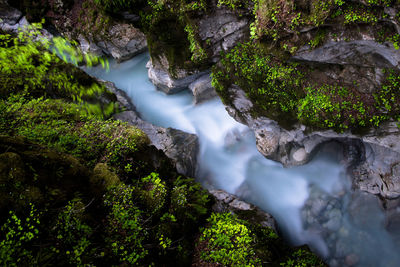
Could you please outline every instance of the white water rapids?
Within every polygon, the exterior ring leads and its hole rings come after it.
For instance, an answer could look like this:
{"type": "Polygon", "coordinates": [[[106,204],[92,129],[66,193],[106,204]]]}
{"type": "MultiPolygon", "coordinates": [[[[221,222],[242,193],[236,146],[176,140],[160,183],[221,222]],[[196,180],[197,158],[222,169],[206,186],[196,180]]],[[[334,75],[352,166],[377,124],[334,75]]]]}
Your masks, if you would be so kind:
{"type": "Polygon", "coordinates": [[[213,100],[197,105],[193,104],[191,92],[184,92],[173,95],[167,95],[157,90],[148,79],[146,65],[149,58],[146,53],[120,64],[110,61],[110,72],[97,67],[85,71],[99,78],[113,82],[128,94],[143,119],[159,126],[176,128],[190,133],[194,133],[199,137],[200,147],[197,180],[209,188],[222,189],[254,204],[274,216],[286,238],[295,245],[307,243],[332,266],[354,265],[359,266],[400,266],[399,249],[384,227],[384,214],[376,199],[361,193],[351,192],[349,179],[345,174],[345,169],[341,162],[340,146],[333,144],[325,146],[310,163],[300,167],[284,168],[280,164],[266,159],[257,150],[253,133],[245,126],[237,122],[229,116],[220,100],[213,100]]]}

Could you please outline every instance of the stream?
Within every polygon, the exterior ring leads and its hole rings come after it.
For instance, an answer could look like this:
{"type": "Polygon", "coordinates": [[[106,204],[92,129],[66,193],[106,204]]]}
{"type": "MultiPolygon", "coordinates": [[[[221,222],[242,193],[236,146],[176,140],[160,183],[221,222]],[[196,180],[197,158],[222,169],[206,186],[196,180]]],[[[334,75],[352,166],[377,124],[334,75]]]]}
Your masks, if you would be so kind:
{"type": "Polygon", "coordinates": [[[113,83],[128,94],[143,119],[158,126],[175,128],[187,132],[196,134],[199,138],[200,148],[196,178],[206,188],[222,189],[252,203],[274,216],[285,238],[293,245],[307,244],[331,266],[400,266],[400,250],[385,228],[385,216],[378,199],[365,193],[351,191],[351,180],[346,174],[341,146],[331,142],[321,149],[310,163],[297,167],[285,168],[279,163],[266,159],[257,150],[254,134],[248,127],[237,122],[229,116],[220,100],[214,99],[194,106],[190,90],[173,95],[167,95],[157,90],[148,79],[146,65],[150,55],[146,53],[119,64],[111,59],[109,72],[97,67],[86,70],[89,74],[113,83]]]}

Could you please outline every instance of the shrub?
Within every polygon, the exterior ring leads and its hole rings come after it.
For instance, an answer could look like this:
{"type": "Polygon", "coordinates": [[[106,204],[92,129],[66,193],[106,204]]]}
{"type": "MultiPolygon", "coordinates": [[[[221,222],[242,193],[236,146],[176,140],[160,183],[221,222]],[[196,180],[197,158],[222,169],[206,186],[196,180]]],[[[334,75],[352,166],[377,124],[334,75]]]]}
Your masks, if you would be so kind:
{"type": "Polygon", "coordinates": [[[106,232],[107,234],[105,241],[108,249],[116,256],[116,260],[122,263],[133,264],[137,264],[147,255],[148,251],[143,246],[143,242],[147,234],[145,229],[143,228],[142,213],[137,207],[134,198],[135,189],[131,186],[121,183],[115,187],[111,188],[105,197],[104,201],[104,205],[110,209],[110,211],[107,216],[106,232]]]}
{"type": "Polygon", "coordinates": [[[204,242],[206,245],[200,256],[202,260],[227,266],[257,266],[261,264],[260,260],[255,255],[255,253],[252,247],[254,241],[250,230],[238,219],[229,213],[217,214],[214,212],[208,220],[210,226],[204,229],[200,238],[200,242],[204,242]]]}
{"type": "MultiPolygon", "coordinates": [[[[107,162],[116,167],[123,169],[129,159],[135,153],[143,149],[148,143],[148,138],[143,132],[136,128],[121,122],[112,120],[105,121],[93,115],[87,115],[80,105],[66,102],[62,100],[45,99],[41,98],[35,99],[26,99],[26,95],[12,95],[6,100],[0,100],[0,131],[12,135],[21,135],[26,137],[30,141],[44,144],[61,152],[66,152],[85,160],[92,165],[102,160],[107,162]]],[[[136,157],[131,159],[131,163],[138,161],[136,157]]]]}
{"type": "Polygon", "coordinates": [[[157,214],[163,207],[165,203],[167,194],[167,188],[165,182],[161,180],[158,173],[153,173],[141,179],[141,184],[140,182],[141,189],[139,192],[140,198],[146,209],[150,211],[151,214],[157,214]]]}
{"type": "Polygon", "coordinates": [[[19,266],[23,265],[28,266],[32,264],[33,260],[32,251],[27,249],[31,241],[38,237],[39,232],[38,227],[40,223],[39,217],[40,215],[37,211],[34,205],[30,204],[30,211],[26,219],[21,219],[12,211],[9,212],[9,216],[6,222],[1,227],[0,256],[0,264],[3,266],[19,266]]]}
{"type": "Polygon", "coordinates": [[[91,248],[90,250],[91,245],[90,238],[93,232],[92,228],[82,221],[85,211],[85,206],[80,199],[72,199],[59,214],[54,227],[52,231],[57,241],[57,246],[52,250],[55,252],[64,254],[69,263],[76,266],[84,266],[86,260],[84,259],[95,253],[91,248]]]}

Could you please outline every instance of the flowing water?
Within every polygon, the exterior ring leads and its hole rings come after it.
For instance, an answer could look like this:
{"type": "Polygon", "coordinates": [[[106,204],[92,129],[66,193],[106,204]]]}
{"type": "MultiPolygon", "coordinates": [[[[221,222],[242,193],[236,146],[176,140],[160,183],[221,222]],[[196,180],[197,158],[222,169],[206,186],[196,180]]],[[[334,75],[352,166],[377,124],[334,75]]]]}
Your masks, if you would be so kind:
{"type": "Polygon", "coordinates": [[[229,116],[220,100],[216,99],[197,105],[193,104],[191,93],[187,91],[172,95],[167,95],[157,90],[148,79],[146,65],[149,58],[148,54],[143,54],[121,64],[111,61],[109,72],[97,67],[85,71],[101,79],[114,82],[117,87],[125,91],[131,98],[142,118],[158,126],[171,127],[195,134],[199,137],[200,149],[197,179],[204,187],[222,189],[254,204],[273,215],[286,238],[294,245],[309,244],[311,248],[325,258],[331,266],[355,265],[360,266],[400,266],[399,250],[384,227],[385,220],[383,211],[375,197],[361,193],[351,192],[349,179],[346,175],[340,146],[333,143],[326,145],[314,158],[310,163],[300,167],[284,168],[278,163],[266,159],[257,151],[254,135],[249,128],[235,121],[229,116]]]}

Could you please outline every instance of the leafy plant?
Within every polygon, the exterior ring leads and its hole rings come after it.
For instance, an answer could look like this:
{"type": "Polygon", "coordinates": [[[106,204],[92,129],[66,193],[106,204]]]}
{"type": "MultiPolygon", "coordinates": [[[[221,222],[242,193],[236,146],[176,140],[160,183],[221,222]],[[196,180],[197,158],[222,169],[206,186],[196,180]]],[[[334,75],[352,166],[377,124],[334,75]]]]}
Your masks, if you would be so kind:
{"type": "Polygon", "coordinates": [[[244,224],[234,216],[229,213],[225,213],[219,214],[213,213],[208,220],[210,226],[204,229],[200,238],[200,242],[204,242],[206,245],[205,249],[202,251],[200,257],[205,261],[224,265],[225,266],[257,266],[261,264],[260,260],[256,256],[254,250],[251,248],[254,241],[250,231],[244,224]]]}
{"type": "Polygon", "coordinates": [[[104,200],[104,205],[109,207],[110,211],[107,217],[107,221],[106,232],[107,232],[106,243],[108,247],[121,263],[133,264],[137,264],[149,253],[143,246],[143,242],[147,234],[142,224],[142,213],[135,204],[134,199],[134,187],[121,183],[115,187],[110,189],[104,200]]]}
{"type": "Polygon", "coordinates": [[[30,211],[28,215],[25,219],[21,219],[12,211],[9,212],[9,216],[6,222],[1,226],[2,237],[0,243],[0,264],[3,266],[13,266],[30,265],[33,261],[33,256],[31,251],[27,249],[29,243],[38,237],[39,231],[38,227],[40,223],[39,217],[40,215],[33,204],[30,204],[30,211]]]}
{"type": "Polygon", "coordinates": [[[8,35],[0,34],[0,98],[6,98],[11,93],[21,92],[28,93],[33,96],[56,96],[65,98],[82,103],[85,102],[86,110],[93,113],[100,112],[101,115],[104,110],[113,110],[113,102],[100,109],[95,105],[86,102],[97,98],[105,92],[105,87],[100,85],[88,76],[82,75],[81,71],[63,62],[68,60],[76,65],[83,63],[89,66],[100,63],[105,67],[108,63],[102,59],[88,54],[82,54],[79,50],[74,47],[75,42],[68,42],[60,37],[56,37],[50,40],[42,35],[40,31],[42,26],[41,24],[35,24],[26,28],[15,37],[8,35]]]}

